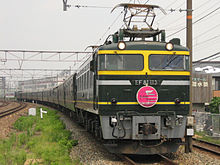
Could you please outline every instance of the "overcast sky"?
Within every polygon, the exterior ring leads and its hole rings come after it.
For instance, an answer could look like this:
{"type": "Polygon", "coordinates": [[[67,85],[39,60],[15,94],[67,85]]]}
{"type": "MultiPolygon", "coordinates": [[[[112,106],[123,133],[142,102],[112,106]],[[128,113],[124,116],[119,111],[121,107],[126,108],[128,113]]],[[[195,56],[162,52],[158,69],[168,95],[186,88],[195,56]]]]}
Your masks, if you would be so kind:
{"type": "MultiPolygon", "coordinates": [[[[100,6],[105,7],[113,7],[119,3],[125,3],[130,1],[128,0],[68,0],[68,4],[72,6],[65,13],[63,10],[63,4],[62,0],[0,0],[0,49],[42,50],[46,50],[83,51],[89,45],[102,44],[108,35],[118,30],[123,23],[120,9],[116,10],[110,14],[111,8],[78,8],[72,7],[75,5],[100,6]]],[[[212,14],[193,25],[193,59],[196,60],[211,55],[220,51],[220,8],[220,0],[193,0],[193,23],[214,10],[217,10],[212,14]]],[[[186,26],[185,16],[186,12],[179,12],[179,9],[186,9],[186,0],[149,0],[148,4],[153,4],[158,5],[165,9],[168,15],[164,15],[158,11],[158,16],[155,23],[156,27],[166,30],[167,40],[177,37],[181,38],[181,42],[184,46],[185,44],[186,29],[172,36],[173,33],[186,26]],[[178,10],[175,12],[170,12],[170,8],[178,10]]],[[[22,65],[27,68],[35,67],[36,68],[54,67],[67,68],[72,65],[71,63],[59,64],[50,63],[45,64],[41,63],[35,64],[31,62],[27,62],[22,65]]],[[[17,68],[19,64],[15,63],[6,62],[5,64],[1,63],[0,68],[17,68]]],[[[142,0],[141,2],[147,2],[142,0]]]]}

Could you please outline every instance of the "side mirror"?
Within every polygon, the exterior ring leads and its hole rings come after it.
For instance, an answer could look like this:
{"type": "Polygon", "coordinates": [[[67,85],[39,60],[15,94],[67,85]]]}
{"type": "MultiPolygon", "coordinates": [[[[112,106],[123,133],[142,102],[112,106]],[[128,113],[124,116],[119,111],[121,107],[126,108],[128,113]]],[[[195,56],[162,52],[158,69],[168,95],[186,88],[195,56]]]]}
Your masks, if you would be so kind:
{"type": "Polygon", "coordinates": [[[90,71],[94,72],[94,60],[93,60],[91,61],[90,62],[90,71]]]}

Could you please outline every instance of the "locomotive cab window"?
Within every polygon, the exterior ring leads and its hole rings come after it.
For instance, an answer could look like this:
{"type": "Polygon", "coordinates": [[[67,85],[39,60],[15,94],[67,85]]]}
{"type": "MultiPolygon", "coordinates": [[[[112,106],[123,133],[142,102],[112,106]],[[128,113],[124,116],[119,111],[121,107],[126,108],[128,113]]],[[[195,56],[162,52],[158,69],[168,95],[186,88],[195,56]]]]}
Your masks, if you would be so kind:
{"type": "Polygon", "coordinates": [[[139,54],[100,54],[98,57],[98,68],[99,70],[116,71],[122,71],[126,70],[133,71],[138,71],[143,70],[144,66],[144,59],[143,55],[139,54]]]}
{"type": "Polygon", "coordinates": [[[160,55],[156,54],[158,55],[150,55],[149,58],[149,69],[154,70],[167,70],[184,71],[188,71],[189,69],[189,56],[187,55],[174,55],[176,54],[170,55],[160,55]]]}

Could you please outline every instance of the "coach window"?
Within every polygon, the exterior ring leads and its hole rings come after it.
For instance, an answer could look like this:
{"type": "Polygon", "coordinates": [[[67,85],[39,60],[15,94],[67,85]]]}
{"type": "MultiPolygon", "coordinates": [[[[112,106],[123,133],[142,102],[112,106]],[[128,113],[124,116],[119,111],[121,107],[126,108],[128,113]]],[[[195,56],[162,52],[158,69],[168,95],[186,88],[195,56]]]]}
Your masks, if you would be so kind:
{"type": "Polygon", "coordinates": [[[87,89],[89,88],[90,78],[89,80],[90,75],[90,71],[88,71],[87,74],[87,89]]]}
{"type": "Polygon", "coordinates": [[[79,84],[79,90],[81,90],[81,87],[80,76],[78,80],[79,82],[78,81],[79,84]]]}
{"type": "Polygon", "coordinates": [[[84,76],[82,74],[81,79],[81,90],[85,89],[84,88],[83,80],[84,76]]]}
{"type": "Polygon", "coordinates": [[[77,84],[78,90],[80,90],[80,86],[79,77],[77,80],[77,84]]]}
{"type": "Polygon", "coordinates": [[[91,82],[90,77],[90,71],[86,72],[88,73],[87,78],[88,79],[87,83],[87,87],[89,90],[90,86],[90,80],[91,82]]]}
{"type": "Polygon", "coordinates": [[[80,77],[80,90],[82,90],[82,74],[80,77]]]}
{"type": "Polygon", "coordinates": [[[93,72],[90,72],[90,88],[92,88],[93,78],[93,72]]]}
{"type": "Polygon", "coordinates": [[[85,75],[83,73],[82,78],[82,90],[86,89],[85,88],[85,75]]]}
{"type": "Polygon", "coordinates": [[[80,82],[80,78],[79,76],[78,81],[79,90],[81,90],[80,82]]]}
{"type": "Polygon", "coordinates": [[[89,71],[87,71],[86,74],[86,89],[88,89],[89,79],[88,75],[89,77],[89,71]]]}
{"type": "Polygon", "coordinates": [[[88,89],[88,70],[85,74],[86,80],[86,89],[88,89]]]}
{"type": "Polygon", "coordinates": [[[86,89],[86,74],[84,72],[83,77],[83,89],[86,89]]]}
{"type": "Polygon", "coordinates": [[[77,85],[79,91],[80,90],[79,79],[78,77],[77,81],[77,85]]]}
{"type": "Polygon", "coordinates": [[[86,90],[87,82],[87,75],[85,71],[84,76],[84,87],[86,90]]]}
{"type": "Polygon", "coordinates": [[[85,74],[83,74],[82,77],[82,85],[84,91],[85,88],[85,74]]]}
{"type": "Polygon", "coordinates": [[[81,90],[81,77],[79,77],[79,90],[81,90]]]}
{"type": "Polygon", "coordinates": [[[81,90],[85,89],[84,88],[83,85],[83,78],[84,78],[82,74],[81,79],[81,90]]]}
{"type": "Polygon", "coordinates": [[[82,74],[80,77],[80,82],[79,80],[80,86],[80,90],[82,90],[82,74]]]}

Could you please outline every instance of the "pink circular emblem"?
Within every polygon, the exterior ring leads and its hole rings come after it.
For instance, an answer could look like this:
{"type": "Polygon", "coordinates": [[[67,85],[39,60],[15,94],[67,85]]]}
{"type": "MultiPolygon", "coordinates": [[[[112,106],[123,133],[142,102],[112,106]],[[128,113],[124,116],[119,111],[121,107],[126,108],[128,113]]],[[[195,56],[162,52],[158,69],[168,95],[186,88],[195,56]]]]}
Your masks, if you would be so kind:
{"type": "Polygon", "coordinates": [[[148,108],[149,108],[155,105],[158,100],[158,94],[156,90],[156,89],[150,86],[143,86],[145,87],[141,87],[138,91],[136,96],[137,98],[138,103],[143,107],[148,108]]]}

